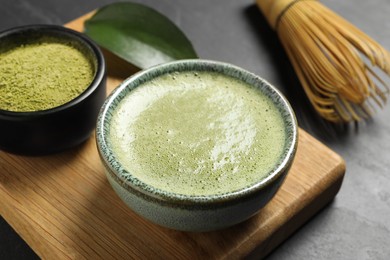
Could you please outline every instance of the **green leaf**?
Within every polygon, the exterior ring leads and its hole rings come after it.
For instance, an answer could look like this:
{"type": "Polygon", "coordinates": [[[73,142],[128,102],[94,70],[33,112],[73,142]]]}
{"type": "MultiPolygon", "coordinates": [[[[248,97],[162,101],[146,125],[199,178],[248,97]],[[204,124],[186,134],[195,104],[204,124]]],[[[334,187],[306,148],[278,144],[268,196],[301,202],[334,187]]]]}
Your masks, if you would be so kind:
{"type": "Polygon", "coordinates": [[[165,16],[153,9],[143,5],[129,2],[121,2],[108,5],[99,9],[90,19],[85,22],[85,33],[97,43],[125,60],[142,69],[174,60],[185,59],[198,58],[196,53],[190,41],[178,27],[165,16]]]}

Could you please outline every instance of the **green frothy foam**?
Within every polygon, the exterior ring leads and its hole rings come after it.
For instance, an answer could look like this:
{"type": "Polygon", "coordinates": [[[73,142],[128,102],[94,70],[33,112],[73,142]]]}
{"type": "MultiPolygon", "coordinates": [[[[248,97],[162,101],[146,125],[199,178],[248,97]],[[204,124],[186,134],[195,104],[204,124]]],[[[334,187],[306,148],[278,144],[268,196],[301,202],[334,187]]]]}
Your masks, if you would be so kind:
{"type": "Polygon", "coordinates": [[[181,72],[161,76],[138,87],[122,100],[112,118],[110,133],[110,138],[114,152],[125,169],[137,178],[153,187],[172,192],[189,195],[200,195],[219,194],[241,189],[266,177],[275,166],[280,158],[284,148],[285,138],[285,130],[282,116],[272,101],[258,90],[239,80],[218,73],[202,72],[181,72]]]}

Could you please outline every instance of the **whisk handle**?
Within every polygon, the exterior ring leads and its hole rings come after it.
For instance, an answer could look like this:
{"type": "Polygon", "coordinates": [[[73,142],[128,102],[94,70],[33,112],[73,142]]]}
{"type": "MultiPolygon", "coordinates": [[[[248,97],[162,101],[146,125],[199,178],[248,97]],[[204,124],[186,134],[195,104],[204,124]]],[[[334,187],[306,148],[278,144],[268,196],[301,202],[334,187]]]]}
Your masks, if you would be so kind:
{"type": "Polygon", "coordinates": [[[278,21],[287,9],[295,3],[301,1],[305,1],[303,0],[256,0],[257,5],[265,16],[268,21],[268,22],[273,29],[276,29],[278,21]]]}

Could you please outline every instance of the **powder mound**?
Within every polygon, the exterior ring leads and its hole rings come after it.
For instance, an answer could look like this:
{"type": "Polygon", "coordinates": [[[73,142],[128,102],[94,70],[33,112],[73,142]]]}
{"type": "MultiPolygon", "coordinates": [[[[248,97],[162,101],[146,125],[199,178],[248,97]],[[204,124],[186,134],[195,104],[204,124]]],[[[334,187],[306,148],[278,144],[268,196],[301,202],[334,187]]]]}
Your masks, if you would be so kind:
{"type": "Polygon", "coordinates": [[[93,79],[94,75],[94,66],[92,61],[71,42],[45,37],[35,42],[15,47],[0,54],[0,109],[18,112],[29,112],[50,109],[65,104],[78,96],[89,86],[93,79]]]}

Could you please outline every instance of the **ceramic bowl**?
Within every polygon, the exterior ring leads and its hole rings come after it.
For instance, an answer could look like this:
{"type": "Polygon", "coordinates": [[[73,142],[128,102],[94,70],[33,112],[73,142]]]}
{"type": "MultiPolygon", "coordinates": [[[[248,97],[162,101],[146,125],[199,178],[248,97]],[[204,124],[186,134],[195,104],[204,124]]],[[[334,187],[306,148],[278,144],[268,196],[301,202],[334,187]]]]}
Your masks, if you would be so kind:
{"type": "Polygon", "coordinates": [[[73,30],[54,25],[30,25],[10,29],[0,33],[0,52],[4,51],[11,46],[17,46],[32,42],[37,39],[48,36],[52,38],[64,39],[77,45],[80,49],[90,60],[94,68],[94,77],[92,82],[80,95],[66,103],[50,109],[36,111],[22,112],[9,111],[0,109],[0,149],[14,153],[32,155],[48,154],[65,150],[75,146],[81,143],[87,139],[95,128],[97,115],[106,97],[105,63],[102,53],[96,44],[84,35],[73,30]]]}
{"type": "Polygon", "coordinates": [[[293,111],[285,97],[276,89],[260,77],[238,67],[228,64],[214,61],[200,60],[181,60],[156,66],[138,73],[129,78],[113,91],[104,104],[98,118],[96,137],[98,150],[110,184],[122,200],[133,210],[145,218],[155,223],[172,229],[188,231],[207,231],[225,228],[241,222],[256,214],[274,195],[282,183],[291,166],[297,147],[297,124],[293,111]],[[243,81],[259,89],[274,101],[282,115],[287,135],[282,157],[267,177],[242,189],[221,194],[207,195],[184,195],[162,190],[140,180],[122,166],[121,162],[113,151],[110,141],[110,128],[113,113],[117,108],[123,98],[144,82],[164,74],[180,71],[211,71],[225,74],[243,81]]]}

